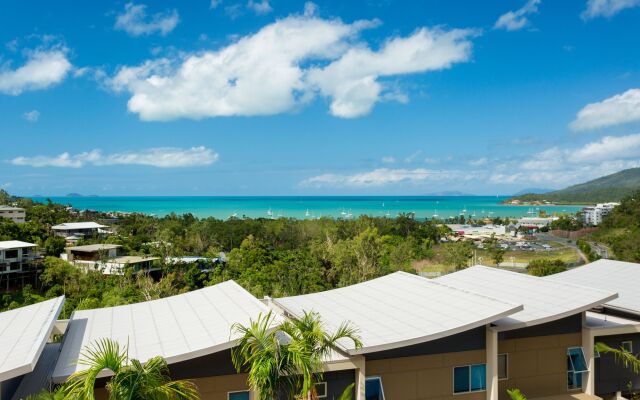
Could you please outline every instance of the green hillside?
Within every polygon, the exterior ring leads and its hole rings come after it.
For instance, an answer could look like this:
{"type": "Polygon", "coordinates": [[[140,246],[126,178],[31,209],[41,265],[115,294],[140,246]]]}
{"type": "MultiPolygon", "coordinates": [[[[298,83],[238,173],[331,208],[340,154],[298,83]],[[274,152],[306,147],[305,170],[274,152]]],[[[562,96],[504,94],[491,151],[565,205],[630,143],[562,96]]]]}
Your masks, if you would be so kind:
{"type": "Polygon", "coordinates": [[[619,201],[640,189],[640,168],[633,168],[624,170],[583,183],[571,186],[564,189],[554,191],[542,194],[527,194],[516,196],[505,201],[507,203],[517,200],[521,202],[542,202],[546,201],[554,203],[571,204],[587,204],[601,202],[619,201]]]}

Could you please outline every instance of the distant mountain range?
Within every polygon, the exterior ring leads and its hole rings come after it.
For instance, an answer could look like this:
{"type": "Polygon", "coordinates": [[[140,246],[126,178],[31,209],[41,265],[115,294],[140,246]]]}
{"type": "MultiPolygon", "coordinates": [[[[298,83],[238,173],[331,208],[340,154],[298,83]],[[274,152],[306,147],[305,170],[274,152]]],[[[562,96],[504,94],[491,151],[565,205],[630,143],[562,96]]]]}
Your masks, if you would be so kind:
{"type": "Polygon", "coordinates": [[[550,192],[554,191],[552,190],[554,189],[533,188],[528,188],[519,191],[513,194],[513,196],[518,196],[528,194],[542,194],[550,192]]]}
{"type": "Polygon", "coordinates": [[[525,203],[543,202],[546,201],[554,203],[571,204],[588,204],[600,202],[606,202],[619,201],[623,198],[632,194],[640,189],[640,168],[633,168],[624,170],[583,183],[574,185],[560,190],[551,191],[544,193],[528,193],[515,196],[505,201],[507,204],[515,200],[525,203]]]}

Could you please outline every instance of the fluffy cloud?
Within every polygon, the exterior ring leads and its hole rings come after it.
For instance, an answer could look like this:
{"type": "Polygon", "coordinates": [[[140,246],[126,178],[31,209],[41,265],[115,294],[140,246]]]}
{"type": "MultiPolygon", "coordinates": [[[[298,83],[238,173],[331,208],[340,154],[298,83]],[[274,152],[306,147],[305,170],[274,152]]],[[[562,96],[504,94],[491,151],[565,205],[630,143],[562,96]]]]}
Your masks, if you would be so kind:
{"type": "Polygon", "coordinates": [[[10,164],[21,166],[78,168],[88,165],[100,166],[121,165],[143,165],[164,168],[187,167],[209,165],[217,161],[219,155],[212,150],[201,146],[186,149],[176,148],[153,148],[135,152],[124,152],[105,155],[98,149],[73,155],[66,152],[54,157],[47,156],[19,157],[10,160],[10,164]]]}
{"type": "Polygon", "coordinates": [[[14,95],[18,95],[26,91],[31,91],[44,89],[59,83],[65,79],[72,67],[67,57],[67,50],[64,48],[54,48],[50,49],[40,49],[27,52],[27,61],[21,66],[13,70],[8,64],[0,65],[0,93],[14,95]]]}
{"type": "Polygon", "coordinates": [[[154,14],[147,17],[146,6],[142,4],[126,3],[123,14],[118,14],[116,18],[115,29],[124,31],[133,36],[137,36],[148,35],[158,33],[163,36],[167,35],[176,27],[179,22],[179,17],[178,13],[175,9],[167,12],[154,14]]]}
{"type": "Polygon", "coordinates": [[[111,80],[113,90],[130,92],[128,109],[144,120],[170,120],[180,118],[198,119],[207,117],[269,115],[291,111],[311,101],[318,92],[331,99],[331,114],[341,117],[357,117],[370,112],[374,104],[384,98],[388,90],[377,78],[449,68],[454,63],[468,61],[471,51],[470,37],[475,33],[467,30],[420,29],[408,37],[390,39],[376,52],[358,39],[359,32],[377,25],[377,21],[358,21],[348,24],[338,20],[327,20],[314,17],[311,13],[304,16],[291,16],[267,25],[254,34],[243,37],[231,44],[216,51],[206,51],[173,58],[149,60],[137,66],[122,66],[111,80]]]}
{"type": "Polygon", "coordinates": [[[38,121],[40,114],[40,112],[36,110],[34,110],[27,112],[23,113],[22,117],[27,121],[30,122],[34,122],[38,121]]]}
{"type": "Polygon", "coordinates": [[[415,183],[429,181],[440,181],[452,179],[471,179],[474,175],[471,173],[459,171],[451,171],[429,170],[424,168],[408,169],[397,169],[380,168],[370,171],[352,174],[324,174],[312,177],[301,182],[301,186],[322,187],[352,187],[356,188],[367,187],[376,187],[406,182],[415,183]]]}
{"type": "Polygon", "coordinates": [[[472,160],[469,161],[469,165],[476,167],[487,165],[488,161],[489,160],[485,157],[481,157],[483,158],[480,158],[472,160]]]}
{"type": "Polygon", "coordinates": [[[586,20],[592,19],[598,17],[604,17],[609,18],[623,10],[629,8],[640,6],[640,0],[588,0],[587,3],[586,9],[582,12],[581,17],[586,20]]]}
{"type": "Polygon", "coordinates": [[[510,31],[520,30],[529,24],[529,20],[527,19],[527,15],[538,12],[538,5],[540,4],[540,0],[528,0],[526,4],[521,8],[515,11],[510,11],[500,16],[494,25],[494,29],[504,29],[510,31]]]}
{"type": "Polygon", "coordinates": [[[640,89],[631,89],[623,93],[616,95],[599,102],[589,104],[580,110],[575,119],[570,125],[571,129],[578,131],[590,130],[617,125],[633,122],[640,121],[640,89]]]}
{"type": "Polygon", "coordinates": [[[382,162],[386,164],[392,164],[396,162],[396,161],[395,157],[391,156],[386,156],[382,158],[382,162]]]}
{"type": "Polygon", "coordinates": [[[260,1],[253,0],[249,0],[247,4],[247,7],[254,12],[259,15],[267,14],[269,13],[273,10],[270,4],[269,5],[269,0],[258,0],[260,1]]]}
{"type": "Polygon", "coordinates": [[[640,134],[635,134],[619,137],[607,136],[596,142],[589,143],[582,147],[570,152],[568,156],[569,161],[576,163],[589,163],[621,159],[636,158],[640,158],[640,134]]]}

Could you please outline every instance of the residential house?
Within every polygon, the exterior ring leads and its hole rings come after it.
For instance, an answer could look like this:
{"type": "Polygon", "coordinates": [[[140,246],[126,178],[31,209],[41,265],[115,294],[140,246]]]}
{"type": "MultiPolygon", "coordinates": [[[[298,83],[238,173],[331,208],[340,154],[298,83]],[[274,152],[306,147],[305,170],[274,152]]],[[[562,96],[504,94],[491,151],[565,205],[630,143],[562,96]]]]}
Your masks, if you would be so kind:
{"type": "Polygon", "coordinates": [[[64,237],[70,243],[74,243],[81,239],[86,238],[102,237],[111,232],[105,229],[109,227],[95,222],[69,222],[56,225],[51,228],[55,236],[64,237]]]}
{"type": "Polygon", "coordinates": [[[130,270],[134,272],[145,271],[151,271],[156,269],[155,262],[160,258],[148,256],[129,256],[121,254],[122,246],[113,244],[90,244],[92,245],[72,246],[66,248],[66,253],[60,256],[69,262],[86,270],[97,270],[107,275],[122,275],[126,270],[130,270]]]}
{"type": "Polygon", "coordinates": [[[39,255],[36,250],[37,246],[36,244],[15,240],[0,241],[0,285],[5,284],[8,290],[11,280],[24,280],[25,275],[32,276],[37,272],[39,255]]]}
{"type": "Polygon", "coordinates": [[[0,205],[0,218],[4,218],[9,219],[18,224],[24,223],[26,216],[25,209],[18,207],[8,206],[4,205],[0,205]]]}

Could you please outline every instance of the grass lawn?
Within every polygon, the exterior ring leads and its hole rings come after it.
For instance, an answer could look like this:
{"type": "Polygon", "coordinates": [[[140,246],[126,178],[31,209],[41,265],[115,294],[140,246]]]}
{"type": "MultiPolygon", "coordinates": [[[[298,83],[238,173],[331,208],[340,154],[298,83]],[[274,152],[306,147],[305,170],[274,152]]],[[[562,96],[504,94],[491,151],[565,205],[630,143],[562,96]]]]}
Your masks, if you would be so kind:
{"type": "MultiPolygon", "coordinates": [[[[574,248],[562,247],[560,248],[555,248],[549,251],[507,251],[504,256],[504,261],[511,262],[513,256],[513,261],[517,263],[528,263],[533,260],[538,259],[560,259],[564,262],[569,263],[577,262],[579,258],[578,254],[574,248]]],[[[482,250],[478,250],[478,257],[483,257],[483,264],[494,264],[487,251],[482,250]]]]}

